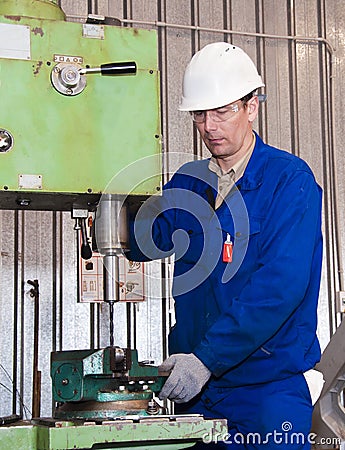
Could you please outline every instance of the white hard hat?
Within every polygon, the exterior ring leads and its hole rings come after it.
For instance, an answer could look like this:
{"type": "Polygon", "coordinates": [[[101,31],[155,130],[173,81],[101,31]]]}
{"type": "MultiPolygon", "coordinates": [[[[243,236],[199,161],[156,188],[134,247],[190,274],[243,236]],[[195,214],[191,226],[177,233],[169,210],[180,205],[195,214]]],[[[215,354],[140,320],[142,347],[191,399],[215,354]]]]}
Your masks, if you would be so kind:
{"type": "Polygon", "coordinates": [[[184,111],[207,110],[221,107],[240,99],[258,88],[263,87],[264,84],[251,58],[240,48],[224,42],[218,42],[207,45],[193,56],[185,71],[183,82],[183,90],[181,102],[179,110],[184,111]]]}

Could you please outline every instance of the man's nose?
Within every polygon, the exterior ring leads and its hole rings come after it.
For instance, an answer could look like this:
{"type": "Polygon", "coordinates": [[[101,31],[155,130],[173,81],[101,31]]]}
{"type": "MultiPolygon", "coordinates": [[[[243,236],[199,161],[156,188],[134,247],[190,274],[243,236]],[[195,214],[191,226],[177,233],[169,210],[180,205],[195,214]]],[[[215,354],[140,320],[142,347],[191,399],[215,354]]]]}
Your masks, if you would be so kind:
{"type": "Polygon", "coordinates": [[[204,129],[207,131],[215,130],[217,127],[217,122],[215,122],[213,116],[212,111],[206,111],[205,114],[204,129]]]}

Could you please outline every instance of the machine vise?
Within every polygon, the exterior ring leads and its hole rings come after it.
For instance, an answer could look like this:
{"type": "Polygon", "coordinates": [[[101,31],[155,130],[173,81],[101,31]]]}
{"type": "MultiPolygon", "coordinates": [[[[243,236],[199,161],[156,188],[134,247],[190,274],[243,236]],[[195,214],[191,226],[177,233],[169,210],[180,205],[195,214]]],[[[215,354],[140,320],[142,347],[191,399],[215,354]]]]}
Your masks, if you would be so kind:
{"type": "Polygon", "coordinates": [[[102,419],[133,414],[137,414],[141,416],[152,415],[161,413],[162,409],[153,398],[154,394],[160,391],[166,379],[166,374],[159,374],[158,368],[143,362],[138,362],[137,350],[113,346],[97,350],[76,350],[51,353],[51,374],[54,400],[57,402],[54,417],[62,419],[102,419]]]}

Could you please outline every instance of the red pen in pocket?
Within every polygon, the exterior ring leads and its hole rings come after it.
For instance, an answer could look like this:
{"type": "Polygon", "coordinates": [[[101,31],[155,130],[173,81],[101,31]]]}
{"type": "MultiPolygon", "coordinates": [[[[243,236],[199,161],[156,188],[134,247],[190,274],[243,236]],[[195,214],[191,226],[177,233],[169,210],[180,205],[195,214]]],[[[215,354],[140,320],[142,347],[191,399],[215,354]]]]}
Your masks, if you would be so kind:
{"type": "Polygon", "coordinates": [[[233,244],[229,233],[227,233],[227,237],[226,240],[223,245],[223,262],[230,263],[232,262],[233,244]]]}

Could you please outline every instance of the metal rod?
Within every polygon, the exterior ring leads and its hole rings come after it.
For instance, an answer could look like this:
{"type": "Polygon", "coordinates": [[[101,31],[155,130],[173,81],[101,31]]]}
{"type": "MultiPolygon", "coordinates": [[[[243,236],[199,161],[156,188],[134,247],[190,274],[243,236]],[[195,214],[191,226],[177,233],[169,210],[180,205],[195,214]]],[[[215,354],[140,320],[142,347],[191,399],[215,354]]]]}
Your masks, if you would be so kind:
{"type": "Polygon", "coordinates": [[[32,286],[30,290],[30,295],[34,300],[34,339],[33,362],[33,380],[32,403],[32,416],[36,418],[40,416],[41,387],[41,373],[38,369],[38,361],[39,339],[39,284],[37,279],[33,280],[29,280],[26,282],[32,286]]]}
{"type": "Polygon", "coordinates": [[[81,75],[96,73],[101,73],[101,68],[99,67],[96,67],[92,68],[85,68],[79,69],[80,76],[81,75]]]}

